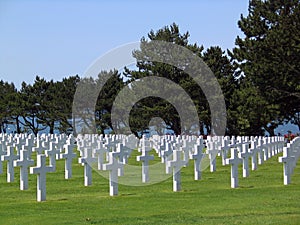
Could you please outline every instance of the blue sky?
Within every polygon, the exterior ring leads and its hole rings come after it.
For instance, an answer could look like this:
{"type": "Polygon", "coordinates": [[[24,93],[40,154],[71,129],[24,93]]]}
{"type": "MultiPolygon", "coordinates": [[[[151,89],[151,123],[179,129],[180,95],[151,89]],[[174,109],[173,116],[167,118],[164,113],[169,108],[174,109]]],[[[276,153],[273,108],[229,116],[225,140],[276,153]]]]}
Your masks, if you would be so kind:
{"type": "Polygon", "coordinates": [[[47,0],[0,0],[0,79],[14,83],[19,88],[22,81],[32,83],[36,75],[49,79],[60,80],[64,77],[77,74],[82,75],[89,65],[97,58],[111,49],[129,42],[139,41],[142,36],[146,36],[151,29],[156,30],[174,22],[178,24],[182,33],[188,31],[190,32],[190,43],[196,42],[206,48],[212,46],[218,45],[224,49],[233,49],[236,35],[242,35],[237,25],[241,14],[247,15],[248,0],[192,0],[182,1],[171,0],[160,1],[156,0],[150,1],[127,0],[129,1],[114,0],[108,1],[84,0],[47,0]]]}

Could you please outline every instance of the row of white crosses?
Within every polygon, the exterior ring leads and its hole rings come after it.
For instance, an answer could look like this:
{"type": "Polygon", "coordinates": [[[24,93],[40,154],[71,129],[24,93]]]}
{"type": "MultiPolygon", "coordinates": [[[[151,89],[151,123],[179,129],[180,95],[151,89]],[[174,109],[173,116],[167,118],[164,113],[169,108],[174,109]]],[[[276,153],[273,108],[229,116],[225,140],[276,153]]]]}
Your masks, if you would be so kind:
{"type": "Polygon", "coordinates": [[[195,180],[201,179],[201,161],[203,157],[203,141],[202,137],[190,136],[153,136],[151,140],[153,143],[153,147],[157,153],[160,158],[161,156],[161,162],[166,164],[166,173],[168,174],[172,172],[173,176],[173,191],[176,192],[181,190],[181,168],[188,166],[189,159],[193,159],[195,161],[194,166],[195,180]]]}
{"type": "Polygon", "coordinates": [[[0,169],[0,173],[3,173],[3,169],[2,164],[5,160],[7,163],[7,183],[14,182],[14,167],[20,166],[20,190],[26,190],[28,185],[26,180],[28,172],[28,167],[32,164],[31,157],[31,151],[26,150],[33,146],[33,142],[34,140],[32,135],[26,135],[24,134],[20,135],[16,135],[0,134],[0,169]]]}
{"type": "Polygon", "coordinates": [[[149,182],[149,161],[154,160],[154,155],[149,155],[149,151],[151,151],[152,147],[151,148],[150,142],[144,135],[143,137],[140,141],[140,146],[138,149],[142,154],[139,156],[137,156],[137,161],[142,161],[142,182],[145,183],[149,182]]]}
{"type": "MultiPolygon", "coordinates": [[[[210,160],[210,168],[211,172],[216,171],[216,156],[222,154],[222,165],[231,164],[231,187],[238,187],[238,165],[243,163],[243,177],[249,177],[249,171],[248,158],[252,157],[252,170],[257,169],[257,164],[261,164],[270,157],[280,152],[283,146],[283,139],[254,137],[250,138],[244,137],[231,138],[227,137],[214,137],[210,138],[206,141],[207,151],[203,153],[204,144],[202,137],[182,136],[162,136],[164,137],[154,136],[149,141],[146,137],[141,138],[139,150],[142,154],[137,157],[137,161],[142,161],[142,182],[146,183],[150,180],[149,173],[149,161],[154,159],[154,155],[149,155],[149,151],[154,148],[160,157],[162,162],[166,164],[166,173],[173,171],[173,190],[178,192],[181,188],[180,173],[180,169],[188,164],[189,159],[195,160],[194,167],[194,174],[195,180],[201,179],[201,162],[204,157],[208,156],[210,160]],[[231,151],[231,158],[226,158],[230,149],[231,151]]],[[[92,175],[91,163],[98,163],[98,170],[110,170],[110,176],[109,180],[110,186],[110,195],[118,195],[118,177],[124,174],[124,167],[130,154],[124,150],[124,137],[111,135],[106,137],[94,135],[88,135],[77,140],[88,143],[80,145],[85,148],[78,147],[81,152],[81,157],[78,161],[85,166],[84,174],[86,186],[91,185],[92,175]]]]}
{"type": "Polygon", "coordinates": [[[266,138],[258,137],[251,137],[251,139],[246,137],[243,141],[241,136],[236,141],[233,137],[230,144],[231,152],[231,158],[225,159],[226,164],[231,164],[231,187],[234,188],[238,187],[238,165],[243,163],[243,177],[249,177],[249,167],[248,163],[251,156],[252,167],[252,171],[257,169],[257,164],[264,164],[262,163],[278,153],[282,152],[284,144],[284,140],[283,137],[264,137],[266,138]]]}
{"type": "MultiPolygon", "coordinates": [[[[130,136],[129,137],[118,135],[106,135],[105,137],[101,135],[84,135],[77,138],[78,147],[81,157],[79,161],[85,168],[84,170],[85,186],[91,185],[92,176],[91,169],[91,164],[96,163],[98,170],[109,170],[109,179],[110,195],[113,196],[118,194],[118,176],[122,176],[124,173],[124,167],[131,152],[137,146],[136,143],[137,139],[130,136]]],[[[189,159],[189,154],[195,147],[191,144],[187,144],[185,139],[168,136],[161,140],[164,140],[159,149],[157,143],[157,142],[150,140],[144,136],[139,143],[138,151],[142,154],[137,157],[137,161],[142,161],[142,182],[146,183],[150,181],[149,172],[149,161],[154,159],[154,155],[149,155],[149,151],[154,147],[162,158],[162,162],[166,163],[166,172],[169,173],[173,170],[173,187],[174,191],[178,191],[181,189],[180,172],[181,167],[186,166],[189,159]]],[[[194,160],[199,162],[199,163],[195,165],[200,165],[199,154],[203,150],[198,148],[192,156],[194,160]]],[[[196,143],[196,138],[194,138],[193,143],[196,143]]],[[[198,167],[196,171],[201,171],[198,167]]],[[[190,139],[188,143],[192,143],[190,139]]],[[[199,172],[197,176],[199,177],[199,172]]]]}
{"type": "Polygon", "coordinates": [[[72,136],[68,137],[65,135],[39,135],[35,138],[33,135],[21,134],[8,135],[6,134],[0,134],[0,152],[1,158],[0,171],[2,174],[2,162],[7,161],[7,182],[14,182],[14,167],[20,167],[20,190],[28,190],[28,171],[32,174],[37,174],[37,200],[42,201],[46,200],[46,173],[51,172],[55,172],[56,168],[56,159],[65,158],[66,162],[66,174],[65,178],[67,179],[71,177],[72,169],[72,165],[69,158],[76,157],[76,153],[72,153],[74,146],[74,139],[72,136]],[[32,153],[36,152],[36,167],[35,162],[32,158],[32,153]],[[46,157],[49,157],[49,164],[47,166],[46,157]],[[64,148],[66,152],[63,152],[64,148]]]}
{"type": "Polygon", "coordinates": [[[133,149],[137,148],[137,141],[139,140],[132,135],[128,136],[120,135],[105,135],[107,136],[91,134],[89,135],[78,135],[77,140],[78,149],[80,152],[80,157],[78,161],[80,163],[84,166],[84,185],[88,186],[92,184],[92,174],[93,164],[97,164],[96,169],[99,170],[109,171],[109,185],[110,195],[113,196],[118,195],[118,176],[122,176],[124,173],[124,166],[127,162],[133,149]]]}
{"type": "MultiPolygon", "coordinates": [[[[243,177],[248,177],[250,172],[249,165],[249,158],[251,158],[252,170],[256,170],[258,164],[262,164],[266,160],[282,151],[284,144],[284,139],[281,137],[233,137],[225,137],[217,136],[211,137],[209,136],[205,142],[207,152],[203,153],[203,140],[201,137],[189,139],[189,146],[194,146],[194,148],[188,147],[190,158],[195,160],[194,167],[195,165],[194,172],[195,180],[201,179],[201,163],[203,158],[208,157],[210,170],[212,172],[216,172],[216,157],[221,154],[222,160],[222,165],[231,165],[231,187],[234,188],[238,187],[238,165],[242,163],[243,171],[243,177]],[[229,152],[230,150],[231,158],[227,158],[229,152]]],[[[165,152],[161,152],[162,156],[166,154],[165,152]]],[[[186,137],[183,137],[183,144],[186,137]]],[[[179,142],[177,137],[177,147],[179,142]]],[[[174,191],[177,189],[173,186],[174,191]]],[[[154,140],[158,140],[157,136],[154,140]]],[[[183,154],[186,155],[186,150],[183,154]]],[[[165,149],[169,152],[168,148],[165,149]]]]}
{"type": "MultiPolygon", "coordinates": [[[[89,135],[79,135],[76,140],[80,156],[78,162],[84,166],[84,185],[88,186],[92,184],[92,174],[93,164],[99,170],[105,170],[109,171],[110,196],[118,195],[118,176],[124,175],[124,167],[133,149],[137,148],[141,155],[137,156],[137,161],[142,161],[142,182],[147,183],[151,179],[149,176],[149,162],[155,158],[148,153],[153,149],[156,151],[162,162],[166,167],[166,173],[173,173],[173,191],[181,191],[181,178],[180,169],[188,165],[189,160],[194,160],[194,180],[201,180],[201,165],[204,157],[209,157],[210,172],[216,171],[216,156],[221,154],[222,160],[222,165],[231,165],[231,187],[234,188],[238,187],[238,165],[243,163],[243,177],[249,176],[249,169],[248,160],[251,156],[252,162],[252,170],[257,169],[257,165],[262,163],[271,157],[282,151],[284,143],[282,138],[276,137],[268,138],[256,137],[210,137],[205,141],[202,137],[190,136],[154,136],[150,139],[143,137],[137,146],[137,140],[134,136],[114,135],[89,135]],[[228,158],[229,150],[232,158],[228,158]],[[202,151],[206,145],[206,152],[202,151]]],[[[37,185],[37,197],[38,201],[44,201],[46,198],[46,173],[55,171],[56,164],[56,160],[61,159],[65,159],[65,179],[70,179],[72,176],[72,162],[76,155],[74,152],[74,138],[65,136],[59,137],[43,135],[33,139],[33,136],[16,137],[1,137],[0,146],[1,163],[7,160],[7,181],[12,182],[14,177],[13,166],[20,166],[21,191],[28,188],[28,169],[30,166],[30,173],[37,174],[38,181],[37,185]],[[31,158],[31,152],[36,152],[37,156],[37,165],[33,168],[34,162],[31,158]],[[49,157],[49,165],[46,165],[46,157],[49,157]],[[16,148],[17,154],[14,153],[16,148]]]]}
{"type": "Polygon", "coordinates": [[[283,148],[283,156],[281,157],[279,157],[279,162],[282,163],[283,163],[283,169],[284,185],[287,185],[291,183],[291,177],[294,171],[294,169],[298,160],[300,156],[300,137],[298,137],[294,139],[289,143],[288,143],[286,147],[283,148]]]}

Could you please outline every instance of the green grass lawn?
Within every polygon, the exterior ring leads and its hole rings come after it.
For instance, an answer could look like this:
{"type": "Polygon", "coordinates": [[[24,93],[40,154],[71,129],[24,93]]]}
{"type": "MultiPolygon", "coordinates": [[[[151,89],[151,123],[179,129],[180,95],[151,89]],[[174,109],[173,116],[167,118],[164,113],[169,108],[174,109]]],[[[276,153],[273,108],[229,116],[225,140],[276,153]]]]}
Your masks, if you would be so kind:
{"type": "Polygon", "coordinates": [[[93,185],[88,187],[83,186],[83,168],[74,158],[73,169],[73,177],[69,180],[64,180],[64,160],[57,161],[57,172],[47,174],[47,200],[43,202],[36,202],[36,175],[29,175],[29,189],[25,191],[19,191],[19,171],[16,167],[15,183],[6,183],[6,173],[0,174],[0,224],[31,224],[53,224],[57,225],[64,224],[300,224],[300,168],[295,169],[291,185],[283,186],[283,179],[282,164],[278,163],[278,155],[259,166],[257,171],[250,171],[249,178],[242,178],[240,170],[239,189],[230,189],[230,166],[222,167],[220,157],[217,162],[217,172],[211,173],[208,169],[203,172],[203,179],[199,181],[193,181],[193,162],[187,167],[182,169],[182,191],[176,193],[172,191],[172,178],[150,186],[131,186],[119,185],[119,196],[109,197],[109,190],[108,181],[93,170],[93,185]]]}

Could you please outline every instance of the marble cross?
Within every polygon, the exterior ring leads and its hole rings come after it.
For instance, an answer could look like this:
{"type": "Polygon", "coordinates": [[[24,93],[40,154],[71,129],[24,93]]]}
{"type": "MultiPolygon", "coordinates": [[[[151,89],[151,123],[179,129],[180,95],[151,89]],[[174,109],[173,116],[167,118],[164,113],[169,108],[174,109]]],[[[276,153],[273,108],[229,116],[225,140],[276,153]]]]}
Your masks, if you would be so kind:
{"type": "Polygon", "coordinates": [[[142,161],[142,182],[145,183],[149,181],[149,162],[150,160],[154,160],[154,156],[153,155],[149,155],[149,151],[152,149],[150,147],[142,146],[141,150],[142,154],[139,156],[137,156],[137,161],[142,161]]]}
{"type": "Polygon", "coordinates": [[[72,164],[73,158],[77,157],[76,153],[73,152],[74,146],[74,144],[70,142],[70,144],[66,144],[65,147],[65,153],[61,154],[61,158],[64,159],[65,159],[65,179],[70,179],[72,176],[72,164]]]}
{"type": "Polygon", "coordinates": [[[239,157],[242,159],[243,165],[243,177],[248,177],[249,175],[249,159],[252,155],[251,151],[250,153],[249,150],[249,145],[250,144],[246,143],[242,145],[242,152],[239,153],[239,157]]]}
{"type": "Polygon", "coordinates": [[[90,186],[92,183],[92,164],[98,162],[98,158],[93,157],[93,149],[88,147],[84,148],[84,153],[82,157],[78,159],[78,162],[82,164],[83,164],[84,168],[84,186],[90,186]]]}
{"type": "MultiPolygon", "coordinates": [[[[172,168],[173,170],[173,191],[176,192],[181,190],[181,168],[187,163],[181,158],[182,152],[182,150],[174,150],[173,153],[173,160],[169,161],[167,161],[167,167],[172,168]]],[[[168,171],[170,171],[169,169],[168,171]]]]}
{"type": "Polygon", "coordinates": [[[237,149],[233,148],[231,150],[231,158],[227,159],[226,160],[226,164],[231,164],[231,188],[237,188],[238,186],[238,165],[242,163],[242,158],[241,160],[238,156],[238,152],[237,149]]]}
{"type": "Polygon", "coordinates": [[[284,178],[284,185],[286,185],[290,184],[291,180],[292,170],[292,164],[293,164],[295,160],[295,156],[292,153],[292,147],[289,142],[288,145],[288,146],[283,148],[283,156],[278,159],[280,163],[283,163],[283,168],[284,174],[283,172],[284,178]]]}
{"type": "Polygon", "coordinates": [[[29,160],[28,153],[29,153],[28,151],[24,149],[25,146],[22,147],[24,148],[20,150],[20,159],[14,161],[14,166],[16,167],[20,167],[20,190],[27,190],[28,188],[28,168],[33,165],[34,165],[34,160],[30,159],[29,160]]]}
{"type": "Polygon", "coordinates": [[[37,201],[45,201],[46,199],[46,173],[54,171],[52,170],[54,169],[50,166],[47,166],[46,163],[46,155],[42,154],[41,155],[37,155],[37,163],[36,167],[30,167],[30,174],[37,174],[37,201]]]}
{"type": "Polygon", "coordinates": [[[18,158],[18,157],[14,152],[15,150],[13,146],[7,146],[7,151],[6,155],[2,155],[1,158],[2,161],[7,161],[7,182],[9,183],[14,181],[14,160],[17,160],[18,158]]]}
{"type": "Polygon", "coordinates": [[[190,158],[194,160],[194,179],[196,180],[200,180],[201,178],[201,162],[205,155],[203,152],[203,148],[204,148],[203,142],[200,144],[195,144],[194,147],[194,152],[190,158]]]}
{"type": "Polygon", "coordinates": [[[103,164],[103,170],[105,170],[109,171],[109,186],[110,196],[114,196],[118,195],[118,174],[119,169],[122,169],[124,165],[121,163],[119,161],[117,157],[115,152],[109,152],[109,162],[105,164],[103,164]]]}
{"type": "Polygon", "coordinates": [[[4,151],[3,142],[2,144],[0,140],[0,174],[4,173],[3,172],[3,164],[2,166],[3,162],[2,164],[3,159],[2,161],[2,156],[6,155],[6,152],[4,151]]]}

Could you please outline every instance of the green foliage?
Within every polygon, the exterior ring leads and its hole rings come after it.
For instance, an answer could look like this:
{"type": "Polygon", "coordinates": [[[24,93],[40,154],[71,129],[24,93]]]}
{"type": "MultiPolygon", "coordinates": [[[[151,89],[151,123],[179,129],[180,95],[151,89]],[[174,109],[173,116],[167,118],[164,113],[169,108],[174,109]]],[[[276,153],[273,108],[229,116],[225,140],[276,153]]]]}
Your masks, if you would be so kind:
{"type": "MultiPolygon", "coordinates": [[[[211,126],[210,109],[206,97],[198,84],[194,81],[192,77],[176,67],[162,63],[149,61],[144,52],[143,47],[140,51],[135,51],[133,55],[137,60],[138,71],[125,69],[125,74],[130,82],[149,76],[156,76],[166,78],[181,86],[188,94],[191,98],[198,112],[198,116],[200,120],[198,125],[200,129],[201,134],[204,134],[204,128],[206,128],[207,133],[211,133],[211,126]]],[[[185,47],[203,59],[215,74],[223,91],[226,92],[226,105],[229,106],[229,100],[236,84],[233,76],[234,72],[233,68],[229,60],[220,47],[212,47],[203,52],[203,46],[199,46],[196,44],[192,44],[188,43],[189,33],[187,32],[181,35],[178,25],[172,24],[171,26],[160,29],[156,32],[152,30],[148,35],[149,40],[160,40],[170,42],[185,47]]],[[[168,102],[162,99],[155,97],[149,97],[137,103],[131,113],[134,119],[131,119],[132,124],[135,129],[140,131],[148,127],[149,120],[153,117],[161,117],[169,129],[171,129],[177,134],[181,134],[181,130],[185,130],[185,133],[190,134],[193,132],[192,127],[188,127],[183,129],[180,126],[180,120],[179,115],[175,108],[168,102]]],[[[147,38],[142,38],[141,43],[148,42],[147,38]]],[[[181,54],[172,57],[183,58],[181,54]]]]}
{"type": "Polygon", "coordinates": [[[50,133],[54,133],[54,128],[62,132],[67,132],[72,126],[69,121],[72,117],[72,108],[73,98],[79,78],[78,76],[64,78],[62,82],[47,81],[43,78],[37,76],[32,86],[23,82],[20,90],[18,91],[13,84],[9,84],[0,80],[1,93],[0,102],[0,132],[7,132],[6,128],[9,123],[15,124],[17,133],[26,132],[31,132],[35,134],[48,128],[50,128],[50,133]]]}
{"type": "Polygon", "coordinates": [[[8,124],[11,123],[12,115],[15,115],[15,112],[18,105],[15,105],[19,102],[18,101],[17,91],[13,83],[10,84],[1,80],[0,83],[0,132],[5,132],[8,124]]]}
{"type": "MultiPolygon", "coordinates": [[[[105,129],[112,129],[113,127],[111,119],[111,113],[113,104],[116,97],[119,91],[123,88],[124,84],[123,80],[120,74],[116,71],[101,71],[96,78],[90,77],[83,78],[79,83],[74,97],[73,111],[74,117],[78,120],[76,123],[76,130],[82,133],[100,133],[104,134],[105,129]]],[[[116,127],[121,126],[122,121],[113,121],[119,124],[115,124],[116,127]]]]}
{"type": "MultiPolygon", "coordinates": [[[[122,78],[120,74],[116,70],[114,71],[108,71],[110,72],[102,71],[98,76],[98,84],[99,82],[103,83],[101,80],[104,76],[105,77],[109,76],[110,77],[103,85],[97,99],[96,108],[96,125],[99,133],[105,134],[104,133],[105,129],[109,129],[113,130],[113,127],[111,119],[111,113],[113,104],[116,97],[119,92],[124,86],[125,85],[122,78]]],[[[113,121],[119,123],[114,125],[117,127],[120,127],[122,122],[123,121],[113,121]]]]}
{"type": "MultiPolygon", "coordinates": [[[[259,98],[265,103],[262,106],[261,101],[251,103],[257,105],[250,109],[251,110],[259,108],[263,111],[267,112],[262,120],[260,125],[269,131],[270,135],[274,134],[273,130],[283,121],[292,119],[300,110],[300,94],[299,90],[300,76],[300,4],[299,0],[285,0],[281,1],[269,0],[264,1],[256,0],[250,0],[249,13],[246,17],[242,16],[238,24],[245,36],[244,38],[237,37],[236,42],[237,47],[233,51],[233,56],[237,61],[238,67],[243,76],[245,76],[249,87],[255,91],[258,90],[259,98]]],[[[253,119],[259,119],[258,117],[253,119]]]]}
{"type": "Polygon", "coordinates": [[[51,135],[55,129],[57,129],[63,132],[65,132],[72,127],[68,120],[72,119],[71,108],[72,110],[73,97],[75,93],[77,83],[80,81],[78,76],[66,78],[61,82],[47,81],[44,79],[37,76],[35,81],[33,85],[28,85],[25,83],[23,83],[20,92],[23,110],[22,117],[25,122],[24,126],[32,131],[35,135],[39,132],[49,127],[51,135]]]}

